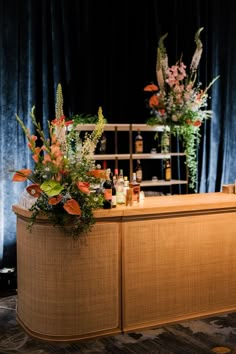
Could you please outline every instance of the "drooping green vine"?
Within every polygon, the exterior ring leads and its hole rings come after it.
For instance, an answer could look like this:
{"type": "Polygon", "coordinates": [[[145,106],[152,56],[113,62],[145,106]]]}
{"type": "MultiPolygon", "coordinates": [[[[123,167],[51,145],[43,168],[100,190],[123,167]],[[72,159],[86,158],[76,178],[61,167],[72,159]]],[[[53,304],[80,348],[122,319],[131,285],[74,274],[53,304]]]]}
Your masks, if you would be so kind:
{"type": "Polygon", "coordinates": [[[184,151],[186,154],[186,164],[188,169],[189,187],[193,189],[197,193],[198,175],[198,165],[197,152],[200,141],[201,136],[199,127],[192,125],[185,124],[180,126],[176,125],[171,127],[171,133],[175,136],[179,137],[183,144],[184,151]]]}

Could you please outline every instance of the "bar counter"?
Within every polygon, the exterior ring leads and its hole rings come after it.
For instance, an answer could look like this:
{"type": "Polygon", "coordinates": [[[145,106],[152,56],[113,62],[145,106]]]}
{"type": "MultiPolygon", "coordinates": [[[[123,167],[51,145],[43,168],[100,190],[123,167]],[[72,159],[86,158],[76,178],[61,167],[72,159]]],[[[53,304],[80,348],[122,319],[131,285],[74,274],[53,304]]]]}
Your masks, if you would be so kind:
{"type": "Polygon", "coordinates": [[[45,218],[39,218],[31,233],[27,229],[30,215],[29,211],[13,206],[13,210],[17,216],[17,252],[18,298],[17,318],[28,333],[35,337],[47,340],[67,341],[156,327],[169,323],[236,310],[236,194],[207,193],[144,198],[143,202],[129,206],[122,206],[109,210],[95,210],[96,223],[90,234],[80,240],[75,240],[64,235],[60,229],[49,224],[45,218]]]}

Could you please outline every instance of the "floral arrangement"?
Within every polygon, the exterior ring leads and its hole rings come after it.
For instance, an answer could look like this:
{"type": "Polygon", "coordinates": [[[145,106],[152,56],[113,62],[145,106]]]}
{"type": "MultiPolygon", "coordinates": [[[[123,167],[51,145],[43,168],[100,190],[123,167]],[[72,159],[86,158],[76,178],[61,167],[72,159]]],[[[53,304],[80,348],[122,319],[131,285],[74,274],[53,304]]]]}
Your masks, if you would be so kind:
{"type": "Polygon", "coordinates": [[[93,132],[82,137],[76,129],[76,125],[70,120],[66,120],[63,111],[63,97],[60,83],[57,88],[56,105],[55,109],[56,113],[56,117],[52,122],[48,122],[49,139],[46,137],[35,117],[35,108],[33,107],[31,113],[32,122],[35,127],[37,135],[31,134],[24,124],[22,120],[16,115],[17,120],[25,133],[35,166],[34,170],[26,169],[22,169],[15,172],[12,179],[15,182],[20,182],[29,181],[30,183],[25,189],[35,201],[29,209],[32,213],[31,220],[29,227],[32,227],[38,214],[44,214],[56,225],[66,226],[67,231],[70,224],[69,232],[75,237],[90,230],[95,221],[92,210],[103,207],[103,195],[96,192],[96,188],[105,177],[104,171],[96,169],[93,155],[97,144],[102,134],[104,128],[105,120],[103,116],[101,106],[98,110],[98,119],[93,132]]]}
{"type": "Polygon", "coordinates": [[[212,116],[212,111],[207,110],[208,90],[219,77],[214,78],[206,88],[202,90],[201,83],[197,81],[197,71],[201,58],[203,47],[200,38],[200,34],[203,28],[199,28],[195,35],[196,49],[192,58],[188,73],[186,66],[182,60],[182,55],[175,65],[169,67],[168,62],[168,57],[166,49],[164,45],[164,41],[168,34],[166,34],[160,38],[157,51],[156,73],[157,85],[153,83],[146,86],[144,89],[148,94],[148,106],[151,115],[146,124],[153,125],[160,124],[164,125],[171,134],[177,135],[182,138],[183,144],[186,154],[186,163],[188,167],[189,179],[189,186],[196,191],[197,181],[197,149],[201,136],[199,128],[204,121],[212,116]]]}

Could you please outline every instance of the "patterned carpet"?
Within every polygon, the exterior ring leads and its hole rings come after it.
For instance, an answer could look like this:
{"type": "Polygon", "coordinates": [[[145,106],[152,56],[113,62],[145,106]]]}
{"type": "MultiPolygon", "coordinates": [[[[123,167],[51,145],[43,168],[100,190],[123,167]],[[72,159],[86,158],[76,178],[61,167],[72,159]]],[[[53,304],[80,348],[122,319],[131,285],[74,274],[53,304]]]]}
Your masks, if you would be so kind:
{"type": "Polygon", "coordinates": [[[204,319],[187,321],[173,325],[164,326],[158,329],[108,337],[74,343],[57,343],[45,342],[34,339],[27,335],[16,320],[16,294],[0,298],[0,354],[13,354],[17,353],[26,354],[71,354],[69,353],[77,354],[81,353],[92,354],[132,354],[136,353],[143,354],[173,354],[171,353],[184,354],[227,353],[236,354],[236,313],[214,316],[204,319]]]}

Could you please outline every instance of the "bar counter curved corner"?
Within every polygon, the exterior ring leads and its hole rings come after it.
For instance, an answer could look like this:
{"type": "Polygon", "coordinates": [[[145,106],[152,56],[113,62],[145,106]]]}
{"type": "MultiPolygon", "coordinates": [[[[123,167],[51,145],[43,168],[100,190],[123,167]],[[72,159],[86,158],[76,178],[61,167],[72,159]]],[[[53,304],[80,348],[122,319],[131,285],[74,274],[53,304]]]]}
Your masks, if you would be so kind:
{"type": "Polygon", "coordinates": [[[46,340],[69,341],[156,327],[164,324],[236,310],[236,194],[206,193],[146,198],[143,202],[132,206],[120,206],[114,209],[95,211],[96,223],[90,234],[78,240],[74,240],[58,228],[49,223],[46,218],[38,218],[30,233],[27,228],[31,213],[14,204],[13,209],[17,217],[17,275],[18,279],[17,316],[18,320],[28,333],[35,337],[46,340]]]}

